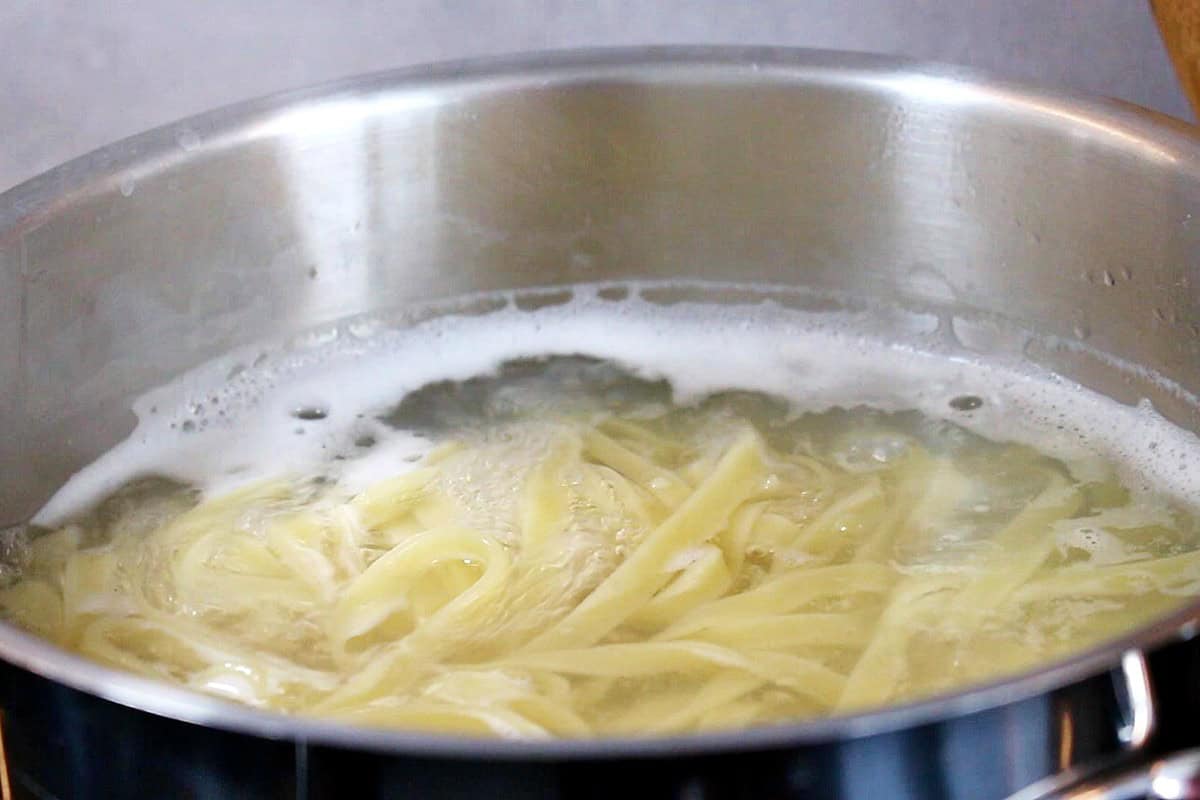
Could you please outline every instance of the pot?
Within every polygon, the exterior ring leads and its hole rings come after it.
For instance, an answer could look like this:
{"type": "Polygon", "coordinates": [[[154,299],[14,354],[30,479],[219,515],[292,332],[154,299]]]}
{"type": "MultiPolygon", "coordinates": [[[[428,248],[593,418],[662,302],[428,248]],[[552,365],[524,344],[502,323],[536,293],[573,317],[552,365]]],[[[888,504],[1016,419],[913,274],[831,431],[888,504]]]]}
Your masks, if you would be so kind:
{"type": "MultiPolygon", "coordinates": [[[[1114,101],[1083,99],[940,67],[861,55],[757,49],[649,49],[490,60],[374,75],[237,105],[158,129],[82,157],[0,196],[0,525],[25,521],[69,475],[131,433],[131,398],[222,352],[347,317],[475,291],[675,277],[799,287],[924,308],[967,344],[996,319],[1034,330],[1053,343],[1028,355],[1090,387],[1130,403],[1144,397],[1173,422],[1200,431],[1200,290],[1200,139],[1183,123],[1114,101]]],[[[1123,639],[1030,674],[950,696],[858,715],[765,729],[660,739],[533,742],[485,741],[366,729],[257,711],[99,667],[0,624],[0,796],[47,798],[112,797],[266,798],[417,797],[939,798],[1200,796],[1195,748],[1200,745],[1200,606],[1191,606],[1123,639]]]]}

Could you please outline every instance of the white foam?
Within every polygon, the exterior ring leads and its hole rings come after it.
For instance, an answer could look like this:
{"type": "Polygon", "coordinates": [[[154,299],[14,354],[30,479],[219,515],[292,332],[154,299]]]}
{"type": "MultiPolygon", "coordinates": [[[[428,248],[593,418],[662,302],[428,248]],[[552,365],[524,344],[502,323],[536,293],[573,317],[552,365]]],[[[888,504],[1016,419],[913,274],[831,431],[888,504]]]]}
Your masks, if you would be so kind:
{"type": "Polygon", "coordinates": [[[1022,441],[1056,457],[1074,460],[1101,456],[1116,463],[1126,479],[1189,503],[1200,496],[1200,470],[1191,469],[1200,439],[1160,418],[1147,403],[1132,408],[1115,402],[1011,356],[977,361],[947,350],[925,323],[915,324],[908,341],[896,338],[893,323],[881,329],[872,311],[800,311],[767,302],[726,305],[703,302],[654,303],[636,294],[618,301],[606,300],[592,288],[578,287],[568,302],[528,311],[497,301],[498,310],[483,314],[449,314],[399,328],[362,320],[316,332],[298,344],[265,352],[242,351],[196,370],[138,400],[134,407],[140,421],[132,437],[78,473],[41,511],[34,522],[51,526],[76,515],[132,478],[147,474],[165,475],[216,492],[270,474],[323,472],[355,486],[407,469],[430,443],[387,428],[373,419],[410,392],[434,381],[465,379],[494,371],[501,363],[515,358],[578,354],[613,360],[647,378],[667,378],[681,401],[725,389],[757,390],[786,397],[805,410],[862,404],[889,410],[917,409],[929,416],[950,419],[989,438],[1022,441]],[[960,394],[979,396],[984,405],[969,412],[955,412],[947,403],[960,394]],[[365,435],[379,443],[361,451],[352,443],[365,435]],[[295,412],[308,408],[324,418],[303,420],[295,412]]]}

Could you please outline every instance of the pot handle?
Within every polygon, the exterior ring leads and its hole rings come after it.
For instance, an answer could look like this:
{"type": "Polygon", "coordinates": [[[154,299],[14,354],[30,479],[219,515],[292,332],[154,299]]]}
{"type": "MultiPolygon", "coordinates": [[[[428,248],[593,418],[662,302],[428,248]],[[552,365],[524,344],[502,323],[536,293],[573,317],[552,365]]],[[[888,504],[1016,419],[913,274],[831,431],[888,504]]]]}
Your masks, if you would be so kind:
{"type": "Polygon", "coordinates": [[[1070,771],[1013,796],[1010,800],[1146,800],[1200,800],[1200,748],[1166,753],[1156,752],[1150,745],[1159,723],[1158,705],[1147,657],[1141,650],[1130,650],[1123,654],[1120,669],[1114,674],[1124,690],[1125,717],[1117,735],[1127,748],[1126,755],[1117,762],[1083,774],[1070,771]]]}

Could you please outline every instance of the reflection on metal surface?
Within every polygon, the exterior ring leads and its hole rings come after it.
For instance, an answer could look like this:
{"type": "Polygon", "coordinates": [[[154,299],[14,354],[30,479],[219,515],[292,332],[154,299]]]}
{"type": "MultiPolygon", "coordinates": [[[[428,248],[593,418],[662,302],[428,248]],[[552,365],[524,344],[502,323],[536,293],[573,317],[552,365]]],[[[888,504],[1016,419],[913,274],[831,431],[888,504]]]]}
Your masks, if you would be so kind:
{"type": "Polygon", "coordinates": [[[1154,800],[1200,800],[1200,751],[1190,751],[1172,757],[1156,764],[1153,770],[1150,784],[1154,800]]]}
{"type": "Polygon", "coordinates": [[[1072,712],[1067,708],[1061,712],[1059,718],[1059,742],[1058,765],[1060,770],[1067,770],[1073,765],[1074,723],[1072,712]]]}
{"type": "Polygon", "coordinates": [[[1129,650],[1122,656],[1121,669],[1129,703],[1129,719],[1119,732],[1121,740],[1134,750],[1143,747],[1154,732],[1156,722],[1153,691],[1149,670],[1145,655],[1140,650],[1129,650]]]}
{"type": "Polygon", "coordinates": [[[309,755],[307,743],[302,739],[298,739],[295,743],[295,800],[309,800],[309,755]]]}
{"type": "Polygon", "coordinates": [[[10,774],[7,751],[4,734],[5,718],[3,712],[0,712],[0,800],[12,800],[13,795],[11,785],[10,774]]]}
{"type": "Polygon", "coordinates": [[[332,309],[365,306],[369,289],[368,238],[357,235],[362,226],[370,224],[369,212],[374,184],[368,171],[368,158],[376,150],[369,136],[370,124],[357,117],[336,121],[339,139],[355,142],[353,147],[328,148],[319,140],[284,138],[278,147],[279,179],[285,183],[293,217],[290,229],[298,234],[297,249],[300,260],[293,279],[301,288],[299,305],[288,312],[307,320],[325,320],[332,309]],[[321,186],[319,191],[305,191],[304,187],[321,186]]]}
{"type": "Polygon", "coordinates": [[[302,105],[274,115],[241,133],[241,140],[266,139],[273,140],[299,134],[304,137],[339,136],[348,132],[353,133],[371,121],[440,106],[445,100],[443,92],[436,89],[410,89],[405,91],[381,92],[377,94],[358,93],[358,95],[302,105]]]}
{"type": "Polygon", "coordinates": [[[1190,750],[1151,763],[1134,763],[1121,770],[1112,771],[1065,790],[1037,796],[1039,800],[1200,800],[1200,751],[1190,750]]]}
{"type": "Polygon", "coordinates": [[[1003,108],[1009,113],[1019,109],[1033,114],[1053,117],[1076,128],[1079,133],[1086,131],[1117,139],[1123,145],[1133,146],[1142,155],[1169,166],[1179,162],[1177,154],[1148,137],[1131,130],[1117,120],[1103,118],[1091,111],[1080,108],[1078,103],[1067,100],[1050,101],[1015,90],[994,86],[981,86],[964,81],[959,78],[924,74],[889,76],[881,85],[917,96],[957,118],[969,112],[973,107],[990,105],[1003,108]]]}

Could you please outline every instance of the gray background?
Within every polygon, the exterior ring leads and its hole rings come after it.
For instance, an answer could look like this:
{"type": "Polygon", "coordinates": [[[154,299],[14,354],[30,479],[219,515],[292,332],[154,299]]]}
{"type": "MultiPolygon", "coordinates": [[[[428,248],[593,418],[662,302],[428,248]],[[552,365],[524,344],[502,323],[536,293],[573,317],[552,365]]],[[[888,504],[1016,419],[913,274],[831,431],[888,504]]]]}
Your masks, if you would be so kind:
{"type": "Polygon", "coordinates": [[[885,52],[969,65],[1009,76],[1122,98],[1178,116],[1190,117],[1144,0],[647,0],[253,0],[0,0],[0,190],[62,161],[119,138],[207,108],[269,92],[362,72],[433,60],[535,49],[644,43],[728,43],[808,46],[885,52]]]}

